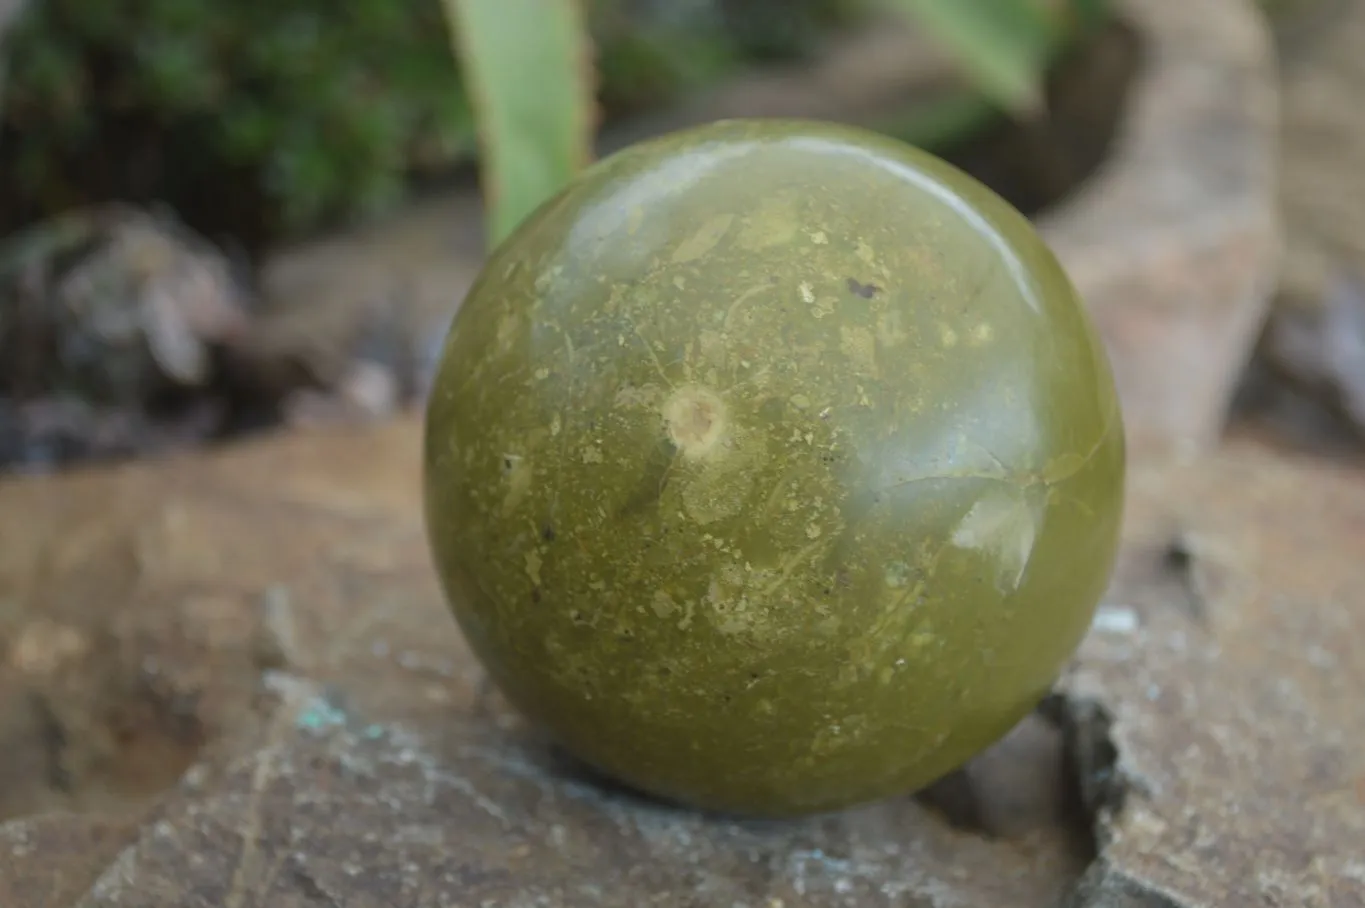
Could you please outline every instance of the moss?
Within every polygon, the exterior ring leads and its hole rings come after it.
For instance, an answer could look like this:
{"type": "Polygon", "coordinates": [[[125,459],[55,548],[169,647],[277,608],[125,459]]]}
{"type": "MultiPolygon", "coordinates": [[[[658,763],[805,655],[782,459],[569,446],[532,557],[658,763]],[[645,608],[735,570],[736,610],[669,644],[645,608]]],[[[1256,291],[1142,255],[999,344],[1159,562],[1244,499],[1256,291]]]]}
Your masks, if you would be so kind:
{"type": "Polygon", "coordinates": [[[244,0],[230,4],[193,0],[47,0],[32,5],[9,38],[9,75],[0,130],[0,162],[12,176],[5,225],[110,197],[139,202],[165,201],[202,229],[251,237],[291,232],[330,218],[374,209],[395,198],[413,168],[445,165],[469,153],[472,126],[436,1],[396,4],[383,0],[361,0],[347,5],[344,17],[319,0],[244,0]]]}
{"type": "MultiPolygon", "coordinates": [[[[46,0],[31,5],[6,39],[9,57],[0,122],[0,166],[10,178],[0,194],[0,232],[84,204],[110,200],[169,203],[193,227],[217,237],[228,235],[252,245],[294,235],[333,221],[380,210],[399,198],[415,177],[447,173],[472,160],[474,123],[460,79],[439,0],[356,0],[342,8],[322,0],[46,0]]],[[[602,67],[601,98],[609,115],[658,105],[717,78],[754,53],[718,11],[736,3],[664,4],[598,0],[588,6],[602,67]]],[[[802,0],[795,8],[800,22],[847,0],[802,0]]]]}

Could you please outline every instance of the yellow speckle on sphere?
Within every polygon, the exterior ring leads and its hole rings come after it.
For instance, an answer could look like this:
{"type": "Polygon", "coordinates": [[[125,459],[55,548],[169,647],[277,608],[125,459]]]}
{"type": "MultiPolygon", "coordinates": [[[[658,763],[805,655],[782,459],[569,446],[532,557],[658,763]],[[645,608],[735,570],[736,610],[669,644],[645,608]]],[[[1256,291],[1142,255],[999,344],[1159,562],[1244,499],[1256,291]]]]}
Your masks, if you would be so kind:
{"type": "Polygon", "coordinates": [[[666,431],[670,439],[682,454],[690,459],[700,458],[717,451],[719,444],[725,437],[727,428],[726,408],[724,402],[710,389],[697,386],[685,386],[675,391],[664,404],[662,414],[666,431]]]}
{"type": "Polygon", "coordinates": [[[652,609],[659,618],[664,618],[678,609],[677,604],[668,593],[662,590],[655,591],[653,599],[652,609]]]}

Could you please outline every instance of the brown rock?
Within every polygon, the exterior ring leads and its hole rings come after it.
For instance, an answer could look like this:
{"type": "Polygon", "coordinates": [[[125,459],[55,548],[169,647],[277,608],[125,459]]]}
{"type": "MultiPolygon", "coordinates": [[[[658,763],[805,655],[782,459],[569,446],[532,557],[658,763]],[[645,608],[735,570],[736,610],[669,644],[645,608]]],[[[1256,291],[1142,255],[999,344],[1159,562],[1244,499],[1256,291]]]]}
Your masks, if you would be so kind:
{"type": "Polygon", "coordinates": [[[37,224],[0,243],[0,466],[40,469],[76,460],[159,453],[204,439],[221,428],[228,407],[217,357],[248,330],[248,296],[226,256],[172,218],[118,205],[78,210],[37,224]]]}
{"type": "MultiPolygon", "coordinates": [[[[1026,723],[970,769],[965,800],[950,790],[798,824],[741,823],[657,806],[584,775],[531,732],[487,688],[443,603],[428,563],[420,512],[417,427],[412,421],[362,434],[319,432],[244,447],[212,457],[0,486],[0,598],[19,606],[9,633],[10,670],[65,712],[84,714],[91,686],[109,687],[106,673],[69,697],[43,685],[51,666],[88,660],[90,627],[160,627],[132,647],[158,658],[172,690],[196,692],[194,720],[206,739],[199,764],[163,797],[155,816],[80,899],[54,897],[42,905],[214,906],[523,904],[572,905],[1047,905],[1060,895],[1085,866],[1084,840],[1069,818],[1057,733],[1041,721],[1026,723]]],[[[41,860],[0,861],[0,891],[37,891],[52,861],[78,861],[60,842],[41,860]]],[[[35,835],[33,819],[2,826],[12,839],[35,835]]],[[[86,773],[69,788],[105,786],[106,777],[86,773]]],[[[86,728],[71,725],[72,747],[82,748],[86,728]]],[[[0,753],[14,753],[23,737],[0,741],[0,753]]],[[[4,788],[32,782],[0,773],[4,788]]]]}
{"type": "Polygon", "coordinates": [[[1143,70],[1128,101],[1128,110],[1110,158],[1091,182],[1039,223],[1093,311],[1111,355],[1131,437],[1138,444],[1205,450],[1218,439],[1235,387],[1257,338],[1276,279],[1279,233],[1274,191],[1276,94],[1274,56],[1269,34],[1254,4],[1240,0],[1125,0],[1119,7],[1143,36],[1143,70]]]}
{"type": "Polygon", "coordinates": [[[1358,118],[1343,113],[1356,108],[1365,82],[1365,60],[1359,51],[1365,32],[1365,9],[1358,4],[1314,0],[1316,27],[1293,48],[1283,67],[1282,116],[1280,128],[1283,165],[1279,191],[1287,235],[1292,239],[1290,262],[1300,266],[1290,271],[1287,291],[1302,306],[1322,293],[1314,259],[1325,259],[1359,272],[1365,271],[1365,181],[1358,165],[1365,150],[1365,127],[1358,118]]]}
{"type": "Polygon", "coordinates": [[[197,480],[171,469],[70,475],[57,480],[0,483],[0,676],[0,817],[43,810],[119,808],[165,786],[195,761],[205,743],[226,737],[252,713],[261,671],[281,659],[262,602],[271,587],[251,571],[269,570],[269,562],[236,540],[259,538],[261,524],[251,527],[250,513],[219,507],[213,489],[186,489],[197,480]]]}
{"type": "Polygon", "coordinates": [[[357,368],[371,376],[378,368],[387,372],[385,395],[393,397],[377,407],[386,417],[395,406],[422,396],[450,318],[476,276],[484,255],[480,200],[470,192],[457,192],[416,203],[395,215],[372,224],[279,250],[264,263],[261,274],[262,310],[249,335],[233,350],[235,365],[270,397],[298,394],[305,399],[289,407],[309,411],[297,421],[314,424],[318,410],[343,410],[333,416],[361,422],[371,418],[374,379],[365,379],[367,390],[356,393],[357,368]],[[317,398],[332,395],[341,399],[330,404],[317,398]]]}
{"type": "MultiPolygon", "coordinates": [[[[365,432],[316,431],[204,457],[98,473],[0,484],[0,597],[6,673],[0,715],[36,691],[68,732],[68,789],[21,808],[101,810],[14,820],[0,827],[0,904],[71,906],[479,905],[1049,905],[1074,886],[1087,858],[1069,820],[1056,734],[1035,719],[923,797],[795,823],[738,822],[657,806],[582,773],[526,728],[486,686],[443,605],[429,566],[419,508],[418,427],[412,420],[365,432]],[[151,741],[174,744],[176,728],[197,729],[193,768],[164,764],[157,778],[171,787],[131,838],[119,838],[131,795],[119,773],[88,768],[123,765],[90,715],[106,715],[91,704],[145,704],[146,688],[130,684],[149,655],[162,667],[148,714],[151,741]],[[166,704],[190,692],[189,722],[178,726],[166,704]],[[81,763],[72,754],[114,754],[81,763]]],[[[1365,475],[1241,446],[1190,465],[1135,458],[1125,555],[1111,595],[1049,711],[1067,727],[1074,775],[1091,810],[1101,851],[1073,896],[1075,905],[1365,906],[1365,874],[1355,842],[1365,841],[1365,715],[1358,541],[1365,526],[1365,475]]],[[[49,785],[42,729],[0,721],[0,793],[49,785]]]]}
{"type": "Polygon", "coordinates": [[[117,816],[85,816],[62,813],[51,813],[22,822],[0,824],[0,904],[10,908],[42,908],[71,905],[81,898],[119,853],[136,839],[141,822],[147,815],[145,809],[117,816]]]}
{"type": "Polygon", "coordinates": [[[458,720],[419,728],[359,709],[313,685],[280,675],[281,706],[255,752],[230,764],[220,785],[202,799],[178,798],[77,906],[348,904],[621,906],[658,905],[1049,905],[1076,867],[1068,861],[1057,867],[1057,848],[1046,831],[999,842],[946,826],[912,802],[889,804],[819,821],[771,826],[719,820],[642,802],[574,774],[497,708],[481,721],[458,720]]]}
{"type": "Polygon", "coordinates": [[[1336,416],[1345,432],[1353,435],[1356,450],[1365,439],[1365,270],[1355,273],[1327,265],[1321,287],[1317,288],[1310,304],[1294,304],[1282,298],[1265,330],[1259,352],[1268,366],[1287,387],[1318,404],[1319,408],[1336,416]]]}
{"type": "Polygon", "coordinates": [[[1365,87],[1365,58],[1359,52],[1365,37],[1365,5],[1327,0],[1298,0],[1289,4],[1283,73],[1281,132],[1282,163],[1279,193],[1286,234],[1285,264],[1278,294],[1257,353],[1257,363],[1240,394],[1238,415],[1246,426],[1266,430],[1294,443],[1359,453],[1365,440],[1365,175],[1359,166],[1365,151],[1365,122],[1342,112],[1353,109],[1365,87]]]}
{"type": "Polygon", "coordinates": [[[1360,542],[1365,531],[1365,474],[1240,445],[1197,466],[1138,469],[1133,478],[1127,548],[1114,588],[1060,693],[1085,791],[1095,814],[1101,853],[1075,903],[1081,905],[1244,906],[1252,905],[1342,908],[1365,905],[1365,674],[1365,612],[1360,607],[1360,542]]]}

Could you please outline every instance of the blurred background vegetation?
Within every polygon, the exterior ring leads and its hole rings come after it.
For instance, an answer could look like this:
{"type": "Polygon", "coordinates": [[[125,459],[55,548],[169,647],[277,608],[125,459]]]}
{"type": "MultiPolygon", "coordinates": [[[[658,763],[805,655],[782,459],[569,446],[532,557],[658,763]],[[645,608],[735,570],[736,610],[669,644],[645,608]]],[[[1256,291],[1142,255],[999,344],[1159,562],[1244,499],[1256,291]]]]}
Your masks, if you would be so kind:
{"type": "MultiPolygon", "coordinates": [[[[1119,0],[354,0],[343,7],[317,0],[0,0],[0,325],[0,464],[47,464],[165,449],[338,414],[381,414],[421,396],[436,330],[463,292],[462,271],[597,156],[664,130],[725,116],[801,114],[865,125],[929,150],[976,176],[1032,218],[1064,204],[1106,159],[1146,49],[1119,0]]],[[[1248,0],[1272,13],[1283,51],[1287,35],[1309,48],[1352,0],[1248,0]]],[[[1326,233],[1355,239],[1353,194],[1310,188],[1300,191],[1347,210],[1326,233]]],[[[1347,109],[1358,89],[1347,86],[1298,103],[1304,109],[1347,109]]],[[[1353,51],[1328,66],[1354,87],[1353,51]]],[[[1332,283],[1303,268],[1307,299],[1332,283]]],[[[1312,173],[1355,172],[1348,160],[1312,173]]]]}
{"type": "Polygon", "coordinates": [[[904,14],[958,59],[971,90],[930,110],[911,112],[896,128],[931,145],[948,141],[1000,110],[1024,114],[1037,104],[1040,77],[1056,53],[1105,19],[1107,0],[559,0],[354,0],[342,9],[323,0],[31,0],[7,36],[0,125],[0,233],[76,207],[113,199],[166,206],[200,232],[250,249],[385,210],[419,185],[483,164],[495,207],[490,229],[497,238],[533,203],[592,156],[583,149],[598,126],[666,106],[751,65],[801,61],[829,35],[885,12],[904,14]]]}

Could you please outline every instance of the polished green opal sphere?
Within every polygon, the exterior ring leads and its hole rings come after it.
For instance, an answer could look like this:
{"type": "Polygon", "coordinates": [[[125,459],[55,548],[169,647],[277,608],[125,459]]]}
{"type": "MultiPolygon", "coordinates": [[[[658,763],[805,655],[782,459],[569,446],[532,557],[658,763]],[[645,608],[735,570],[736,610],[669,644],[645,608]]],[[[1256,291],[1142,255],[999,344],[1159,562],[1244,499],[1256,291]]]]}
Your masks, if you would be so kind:
{"type": "Polygon", "coordinates": [[[638,144],[599,161],[530,216],[490,257],[451,325],[428,406],[424,455],[426,520],[436,567],[465,638],[507,700],[587,764],[627,785],[670,801],[735,814],[777,816],[825,811],[910,792],[949,772],[1005,734],[1043,698],[1088,628],[1116,558],[1126,456],[1120,409],[1104,348],[1067,276],[1030,223],[988,188],[936,158],[868,131],[810,121],[736,120],[690,129],[638,144]]]}

